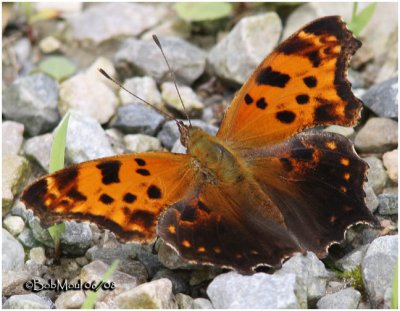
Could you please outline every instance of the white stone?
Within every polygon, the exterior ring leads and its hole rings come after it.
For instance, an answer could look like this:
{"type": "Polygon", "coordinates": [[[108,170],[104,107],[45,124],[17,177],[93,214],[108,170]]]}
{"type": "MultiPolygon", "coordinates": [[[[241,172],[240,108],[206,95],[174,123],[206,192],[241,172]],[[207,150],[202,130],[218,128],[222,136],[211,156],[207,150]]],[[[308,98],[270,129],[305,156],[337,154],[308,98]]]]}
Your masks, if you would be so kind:
{"type": "Polygon", "coordinates": [[[398,183],[398,149],[396,149],[385,153],[382,157],[383,161],[383,163],[387,171],[389,177],[393,182],[398,183]]]}
{"type": "Polygon", "coordinates": [[[16,236],[22,232],[25,227],[25,224],[22,218],[18,216],[13,216],[9,215],[4,219],[3,224],[4,228],[8,231],[14,236],[16,236]]]}
{"type": "Polygon", "coordinates": [[[135,153],[161,150],[161,145],[160,141],[156,138],[148,135],[140,134],[127,134],[129,135],[125,135],[123,139],[125,144],[128,151],[135,153]]]}
{"type": "Polygon", "coordinates": [[[361,295],[358,291],[352,288],[346,288],[336,293],[327,295],[321,298],[317,303],[317,308],[320,309],[357,309],[360,301],[361,295]]]}
{"type": "Polygon", "coordinates": [[[40,50],[45,54],[53,53],[54,52],[58,51],[61,47],[61,43],[59,40],[52,36],[48,36],[48,37],[43,38],[39,43],[40,50]]]}
{"type": "Polygon", "coordinates": [[[59,309],[80,309],[85,301],[86,297],[83,291],[66,291],[68,292],[64,292],[56,299],[55,304],[58,310],[59,309]]]}
{"type": "MultiPolygon", "coordinates": [[[[128,90],[137,96],[158,108],[162,108],[163,106],[161,95],[158,89],[155,80],[151,77],[145,76],[143,77],[136,77],[125,80],[123,86],[128,90]]],[[[122,104],[124,105],[138,102],[143,103],[143,102],[139,100],[124,90],[120,88],[119,94],[122,104]]]]}
{"type": "Polygon", "coordinates": [[[4,121],[2,124],[2,156],[9,155],[16,155],[19,153],[23,140],[24,125],[20,123],[12,121],[4,121]]]}

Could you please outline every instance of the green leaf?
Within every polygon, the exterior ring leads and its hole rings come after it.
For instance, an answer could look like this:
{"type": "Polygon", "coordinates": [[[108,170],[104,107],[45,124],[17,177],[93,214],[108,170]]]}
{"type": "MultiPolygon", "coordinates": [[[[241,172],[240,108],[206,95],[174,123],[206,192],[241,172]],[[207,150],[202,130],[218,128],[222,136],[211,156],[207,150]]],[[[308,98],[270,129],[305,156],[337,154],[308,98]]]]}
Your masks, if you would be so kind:
{"type": "Polygon", "coordinates": [[[61,234],[65,231],[65,224],[63,223],[59,223],[61,224],[56,224],[48,228],[48,231],[54,241],[55,249],[57,256],[55,257],[58,257],[60,253],[61,238],[61,234]]]}
{"type": "Polygon", "coordinates": [[[395,272],[393,281],[392,286],[392,290],[391,305],[391,309],[398,309],[398,260],[397,258],[396,263],[395,272]]]}
{"type": "MultiPolygon", "coordinates": [[[[82,309],[94,309],[95,304],[101,291],[101,289],[96,292],[97,291],[91,291],[88,293],[84,303],[81,308],[82,309]]],[[[119,260],[115,260],[106,272],[102,277],[100,281],[101,282],[107,282],[111,277],[117,268],[119,264],[119,260]]]]}
{"type": "Polygon", "coordinates": [[[39,66],[39,70],[53,77],[58,81],[64,80],[76,72],[76,68],[74,64],[66,58],[62,56],[50,56],[40,62],[39,66]]]}
{"type": "Polygon", "coordinates": [[[67,113],[63,118],[60,123],[55,133],[54,138],[52,145],[50,157],[49,172],[52,173],[63,168],[64,166],[65,149],[67,132],[68,124],[70,113],[67,113]]]}
{"type": "MultiPolygon", "coordinates": [[[[377,3],[371,3],[358,14],[356,15],[354,14],[352,20],[351,21],[348,25],[348,28],[357,36],[358,36],[368,23],[371,19],[375,11],[377,3]]],[[[355,14],[354,10],[358,9],[356,7],[353,11],[355,14]]]]}
{"type": "Polygon", "coordinates": [[[230,15],[233,11],[233,7],[231,3],[217,2],[180,2],[175,4],[174,8],[178,15],[183,19],[189,22],[195,22],[219,19],[230,15]]]}

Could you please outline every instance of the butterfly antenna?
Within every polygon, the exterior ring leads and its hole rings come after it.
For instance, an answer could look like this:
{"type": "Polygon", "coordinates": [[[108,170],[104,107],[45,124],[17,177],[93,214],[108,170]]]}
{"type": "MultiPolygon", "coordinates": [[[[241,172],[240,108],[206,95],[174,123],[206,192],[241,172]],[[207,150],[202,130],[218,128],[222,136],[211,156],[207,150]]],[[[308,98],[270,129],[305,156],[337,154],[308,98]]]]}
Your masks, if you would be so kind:
{"type": "Polygon", "coordinates": [[[183,101],[181,95],[177,86],[175,73],[174,72],[167,59],[160,42],[157,36],[155,35],[152,36],[154,41],[157,45],[161,51],[161,52],[168,67],[170,75],[172,76],[173,82],[174,84],[180,100],[186,117],[189,123],[190,127],[192,127],[192,125],[186,109],[183,101]]]}
{"type": "Polygon", "coordinates": [[[125,88],[121,83],[113,78],[108,74],[101,68],[98,68],[99,72],[105,77],[117,85],[122,89],[129,93],[129,94],[133,96],[144,103],[148,105],[154,109],[161,114],[172,120],[174,120],[177,122],[176,118],[170,114],[164,111],[163,111],[154,105],[150,103],[138,96],[133,93],[125,88]]]}

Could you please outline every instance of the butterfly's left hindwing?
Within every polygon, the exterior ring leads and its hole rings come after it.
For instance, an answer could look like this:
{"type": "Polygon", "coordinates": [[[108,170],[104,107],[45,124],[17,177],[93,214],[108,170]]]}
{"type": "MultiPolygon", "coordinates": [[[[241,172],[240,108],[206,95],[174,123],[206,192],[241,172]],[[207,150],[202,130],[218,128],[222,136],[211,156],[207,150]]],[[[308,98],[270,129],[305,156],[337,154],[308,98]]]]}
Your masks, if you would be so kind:
{"type": "Polygon", "coordinates": [[[191,156],[157,152],[123,155],[95,160],[68,167],[53,174],[43,177],[31,185],[23,192],[22,199],[27,207],[31,209],[41,218],[42,222],[49,225],[64,220],[73,220],[93,222],[114,232],[121,240],[147,242],[154,239],[158,217],[164,208],[186,195],[195,181],[195,173],[190,166],[191,156]]]}

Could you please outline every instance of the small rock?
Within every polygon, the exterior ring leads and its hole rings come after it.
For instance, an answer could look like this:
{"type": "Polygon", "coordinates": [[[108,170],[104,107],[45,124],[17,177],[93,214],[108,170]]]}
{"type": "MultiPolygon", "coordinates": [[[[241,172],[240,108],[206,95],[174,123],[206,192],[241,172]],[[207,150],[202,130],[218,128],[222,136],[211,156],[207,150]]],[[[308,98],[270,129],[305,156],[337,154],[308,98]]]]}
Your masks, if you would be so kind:
{"type": "Polygon", "coordinates": [[[21,270],[24,264],[24,259],[25,255],[24,250],[22,246],[9,232],[2,228],[2,249],[3,253],[2,258],[2,271],[5,272],[13,270],[16,271],[21,270]]]}
{"type": "Polygon", "coordinates": [[[35,262],[39,264],[44,264],[46,260],[46,258],[45,251],[43,247],[36,247],[29,250],[29,258],[35,262]]]}
{"type": "MultiPolygon", "coordinates": [[[[163,145],[169,149],[171,149],[180,136],[179,130],[177,126],[175,121],[171,120],[166,122],[157,137],[161,141],[163,145]]],[[[219,129],[216,127],[208,124],[201,120],[191,120],[191,122],[194,127],[198,127],[211,134],[211,135],[215,135],[219,129]]],[[[188,125],[188,122],[186,120],[182,122],[186,125],[188,125]]]]}
{"type": "Polygon", "coordinates": [[[179,293],[175,295],[175,300],[177,304],[179,309],[190,309],[192,305],[193,301],[193,298],[187,295],[180,293],[179,293]]]}
{"type": "Polygon", "coordinates": [[[378,208],[379,204],[379,200],[370,184],[370,182],[368,182],[364,184],[364,190],[366,195],[365,200],[366,205],[369,210],[373,213],[378,208]]]}
{"type": "Polygon", "coordinates": [[[69,20],[72,31],[71,35],[73,40],[84,41],[90,41],[97,45],[107,40],[124,36],[129,37],[134,37],[159,23],[165,18],[167,11],[164,6],[157,5],[150,5],[135,3],[104,3],[92,6],[87,9],[81,14],[69,20]]]}
{"type": "Polygon", "coordinates": [[[387,181],[387,174],[380,159],[371,156],[371,157],[362,158],[368,163],[369,167],[368,172],[367,178],[368,176],[368,183],[373,189],[376,195],[382,193],[387,181]]]}
{"type": "Polygon", "coordinates": [[[383,193],[378,196],[379,200],[379,214],[382,215],[397,215],[398,213],[398,196],[396,192],[396,194],[390,193],[383,193]]]}
{"type": "Polygon", "coordinates": [[[34,217],[28,221],[29,227],[31,228],[32,234],[35,240],[36,240],[48,247],[54,247],[54,242],[52,238],[47,229],[43,228],[38,217],[34,217]]]}
{"type": "Polygon", "coordinates": [[[190,268],[192,266],[179,256],[175,250],[164,242],[165,241],[162,241],[159,248],[158,253],[158,257],[160,262],[166,267],[173,270],[174,269],[190,268]]]}
{"type": "Polygon", "coordinates": [[[355,132],[353,127],[347,127],[335,125],[331,125],[324,129],[324,131],[326,131],[339,134],[344,136],[348,138],[352,136],[355,132]]]}
{"type": "Polygon", "coordinates": [[[207,289],[207,294],[214,308],[218,309],[239,308],[250,309],[254,308],[261,309],[275,309],[302,308],[306,307],[305,294],[297,283],[295,274],[274,275],[270,275],[263,273],[257,273],[251,276],[247,276],[241,275],[236,272],[229,272],[217,276],[209,285],[207,289]]]}
{"type": "Polygon", "coordinates": [[[114,83],[107,78],[101,73],[100,74],[99,69],[103,69],[109,76],[113,78],[117,78],[116,73],[116,71],[113,64],[111,60],[105,57],[100,56],[94,61],[86,71],[86,75],[90,75],[92,80],[93,79],[98,80],[109,87],[109,89],[115,91],[119,90],[119,86],[114,83]]]}
{"type": "Polygon", "coordinates": [[[68,125],[66,144],[66,159],[71,163],[78,163],[94,159],[115,155],[115,153],[111,146],[105,133],[99,122],[92,118],[83,116],[81,113],[75,112],[71,112],[71,114],[68,125]]]}
{"type": "Polygon", "coordinates": [[[4,271],[3,269],[2,276],[2,293],[4,296],[8,296],[24,294],[28,294],[29,292],[24,289],[23,286],[26,282],[32,280],[32,276],[29,272],[22,270],[8,271],[4,271]]]}
{"type": "Polygon", "coordinates": [[[47,54],[57,52],[61,47],[61,43],[59,40],[52,36],[50,36],[43,38],[39,43],[39,47],[42,53],[47,54]]]}
{"type": "Polygon", "coordinates": [[[263,59],[267,55],[271,52],[278,42],[282,29],[282,24],[278,15],[274,12],[269,12],[260,15],[242,18],[238,24],[231,30],[229,34],[216,45],[209,53],[208,60],[212,71],[219,77],[232,82],[243,84],[253,71],[263,59]]]}
{"type": "Polygon", "coordinates": [[[317,303],[317,308],[320,309],[357,309],[360,301],[361,295],[358,291],[352,288],[346,288],[336,293],[327,295],[321,298],[317,303]]]}
{"type": "Polygon", "coordinates": [[[146,282],[148,277],[147,271],[143,264],[136,260],[136,252],[138,248],[137,244],[131,243],[126,244],[122,244],[112,248],[102,247],[95,246],[91,248],[87,251],[86,256],[90,261],[100,260],[106,264],[111,265],[115,260],[119,260],[120,264],[118,270],[122,272],[135,277],[138,284],[146,282]]]}
{"type": "Polygon", "coordinates": [[[35,294],[29,294],[25,295],[15,295],[8,298],[6,302],[3,304],[3,308],[6,309],[51,309],[56,308],[54,304],[49,298],[45,297],[41,297],[35,294]]]}
{"type": "Polygon", "coordinates": [[[160,279],[168,279],[171,281],[172,285],[172,290],[173,294],[182,293],[188,293],[190,289],[187,280],[186,280],[178,273],[174,271],[172,271],[168,269],[160,269],[154,276],[152,280],[152,281],[160,279]]]}
{"type": "Polygon", "coordinates": [[[198,285],[206,281],[208,281],[214,279],[217,275],[221,273],[221,269],[213,266],[203,266],[200,268],[192,271],[190,278],[189,284],[192,286],[198,285]]]}
{"type": "Polygon", "coordinates": [[[174,144],[171,150],[172,153],[176,153],[185,154],[187,153],[187,148],[183,146],[180,140],[178,138],[174,144]]]}
{"type": "Polygon", "coordinates": [[[382,153],[393,149],[397,147],[398,139],[398,124],[397,122],[387,118],[374,118],[369,119],[366,123],[356,135],[354,143],[356,148],[362,152],[371,152],[382,153]]]}
{"type": "Polygon", "coordinates": [[[27,160],[23,157],[15,155],[9,155],[2,158],[2,207],[3,215],[6,215],[9,211],[13,202],[15,193],[18,193],[21,187],[24,183],[26,179],[29,174],[29,164],[27,160]]]}
{"type": "Polygon", "coordinates": [[[99,123],[103,124],[109,121],[111,117],[115,114],[118,102],[117,98],[113,91],[106,85],[92,74],[81,73],[76,75],[61,83],[60,88],[60,92],[59,111],[64,115],[69,110],[73,110],[81,112],[84,115],[96,119],[99,123]]]}
{"type": "Polygon", "coordinates": [[[345,284],[340,282],[334,281],[330,281],[328,284],[326,293],[329,294],[335,293],[342,289],[347,285],[345,284]]]}
{"type": "Polygon", "coordinates": [[[398,118],[398,78],[396,77],[385,81],[379,84],[373,86],[362,96],[362,100],[367,107],[380,117],[391,118],[398,118]]]}
{"type": "Polygon", "coordinates": [[[19,63],[23,64],[30,60],[29,59],[31,55],[31,43],[29,39],[25,37],[22,38],[18,40],[17,40],[15,44],[13,45],[13,49],[16,57],[19,63]]]}
{"type": "Polygon", "coordinates": [[[191,25],[182,19],[178,17],[171,16],[158,25],[147,31],[140,36],[141,39],[146,40],[153,40],[152,37],[155,33],[159,37],[177,37],[185,39],[189,38],[191,33],[191,25]]]}
{"type": "Polygon", "coordinates": [[[18,216],[12,216],[8,215],[3,221],[3,225],[6,230],[14,236],[16,236],[21,233],[24,229],[25,228],[25,224],[22,218],[18,216]]]}
{"type": "Polygon", "coordinates": [[[110,143],[110,144],[114,150],[117,154],[121,154],[126,153],[126,150],[124,142],[124,134],[118,130],[114,128],[110,128],[105,130],[105,132],[110,143]]]}
{"type": "MultiPolygon", "coordinates": [[[[114,58],[115,67],[126,77],[128,76],[139,75],[151,76],[159,83],[169,80],[170,76],[168,68],[159,50],[153,41],[140,40],[134,39],[127,39],[116,54],[114,58]],[[127,72],[128,68],[133,68],[135,72],[127,72]]],[[[206,52],[180,38],[172,37],[166,37],[164,38],[159,38],[168,61],[173,69],[178,83],[186,85],[190,85],[203,74],[206,61],[206,52]]]]}
{"type": "Polygon", "coordinates": [[[375,239],[368,248],[365,256],[362,262],[362,271],[364,284],[370,301],[375,309],[382,307],[384,300],[386,291],[391,288],[393,281],[394,274],[398,251],[398,235],[386,236],[375,239]]]}
{"type": "Polygon", "coordinates": [[[394,150],[390,151],[383,154],[382,159],[383,159],[383,163],[387,171],[389,177],[393,182],[398,183],[398,148],[394,150]]]}
{"type": "Polygon", "coordinates": [[[3,157],[7,155],[16,155],[19,153],[23,140],[24,125],[20,123],[12,121],[6,121],[2,123],[2,153],[3,157]]]}
{"type": "Polygon", "coordinates": [[[191,307],[193,309],[213,309],[212,302],[211,304],[210,300],[203,298],[198,298],[194,299],[192,304],[191,307]]]}
{"type": "Polygon", "coordinates": [[[56,300],[55,303],[57,309],[80,309],[85,301],[86,297],[83,291],[70,291],[62,293],[61,294],[56,300]]]}
{"type": "Polygon", "coordinates": [[[194,91],[189,87],[182,85],[178,86],[181,97],[184,104],[184,109],[179,95],[176,90],[174,83],[170,82],[166,82],[161,85],[162,92],[161,96],[168,106],[174,110],[179,111],[183,115],[185,115],[185,109],[188,114],[189,116],[193,118],[201,116],[204,106],[194,91]]]}
{"type": "Polygon", "coordinates": [[[23,246],[24,246],[27,248],[32,248],[40,245],[40,244],[34,237],[31,229],[27,228],[25,228],[18,237],[19,242],[21,242],[23,246]]]}
{"type": "Polygon", "coordinates": [[[161,143],[157,138],[150,136],[142,134],[130,134],[125,136],[124,137],[123,139],[126,146],[126,149],[130,152],[136,153],[143,152],[153,151],[157,151],[161,150],[161,143]]]}
{"type": "Polygon", "coordinates": [[[90,227],[87,223],[79,223],[72,221],[66,221],[65,224],[65,231],[61,235],[60,239],[62,252],[66,254],[75,255],[79,256],[85,254],[86,250],[90,247],[93,239],[92,233],[90,227]]]}
{"type": "MultiPolygon", "coordinates": [[[[132,276],[122,272],[116,270],[112,275],[108,282],[114,282],[115,286],[115,289],[111,291],[102,291],[98,297],[96,305],[99,303],[103,303],[108,304],[109,308],[113,308],[117,307],[115,299],[119,294],[128,292],[134,288],[138,285],[136,278],[132,276]]],[[[97,260],[87,265],[82,268],[79,278],[80,278],[82,282],[93,282],[91,281],[99,282],[103,276],[110,267],[101,261],[97,260]]]]}
{"type": "Polygon", "coordinates": [[[326,284],[329,274],[324,265],[313,252],[307,252],[307,255],[297,254],[285,262],[280,270],[279,270],[273,275],[295,274],[297,277],[297,281],[301,287],[303,285],[303,291],[307,293],[307,300],[309,305],[314,303],[325,294],[326,288],[326,284]]]}
{"type": "MultiPolygon", "coordinates": [[[[24,269],[24,270],[28,272],[29,273],[31,277],[40,278],[46,273],[50,270],[49,269],[44,263],[39,263],[31,259],[29,259],[25,262],[24,269]]],[[[43,257],[42,259],[36,258],[38,260],[43,260],[43,257]]]]}
{"type": "Polygon", "coordinates": [[[140,262],[144,265],[148,273],[149,278],[153,278],[156,273],[163,268],[163,266],[159,260],[157,255],[151,253],[147,251],[142,248],[141,248],[137,250],[137,257],[140,262]]]}
{"type": "MultiPolygon", "coordinates": [[[[137,96],[160,109],[163,107],[163,104],[161,96],[155,81],[152,77],[146,76],[144,77],[136,77],[125,80],[123,86],[137,96]]],[[[131,104],[137,102],[137,99],[130,94],[125,91],[126,90],[121,89],[119,93],[120,98],[123,105],[131,104]]]]}
{"type": "Polygon", "coordinates": [[[26,208],[25,204],[21,201],[18,199],[16,199],[11,210],[11,215],[21,217],[24,221],[25,222],[29,220],[34,217],[33,215],[33,211],[26,208]]]}
{"type": "Polygon", "coordinates": [[[174,301],[174,298],[172,292],[172,285],[170,280],[166,279],[159,279],[151,282],[140,285],[133,289],[125,292],[119,295],[115,298],[115,302],[118,308],[125,309],[169,309],[177,307],[174,301]]]}
{"type": "Polygon", "coordinates": [[[53,139],[53,133],[50,133],[36,136],[26,140],[23,147],[25,155],[26,155],[35,159],[45,171],[49,171],[50,156],[53,139]]]}
{"type": "Polygon", "coordinates": [[[14,120],[24,124],[25,128],[29,135],[34,136],[48,131],[55,127],[60,120],[60,116],[57,108],[58,94],[58,90],[57,83],[47,75],[43,74],[35,74],[28,76],[19,78],[15,80],[11,86],[4,90],[3,95],[3,115],[8,119],[14,120]]]}
{"type": "Polygon", "coordinates": [[[369,245],[363,245],[353,250],[349,253],[336,262],[337,267],[343,270],[344,271],[349,271],[349,272],[355,269],[356,267],[360,265],[369,245]]]}
{"type": "Polygon", "coordinates": [[[153,109],[145,106],[141,104],[130,104],[118,108],[116,116],[112,120],[110,125],[126,133],[140,133],[153,136],[156,132],[164,120],[164,116],[159,113],[153,109]]]}

